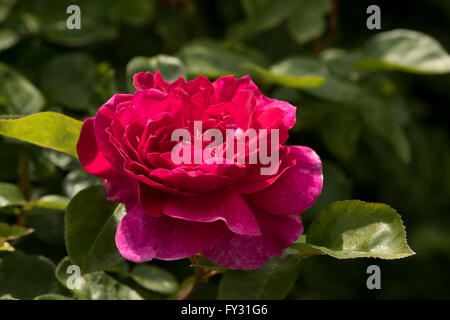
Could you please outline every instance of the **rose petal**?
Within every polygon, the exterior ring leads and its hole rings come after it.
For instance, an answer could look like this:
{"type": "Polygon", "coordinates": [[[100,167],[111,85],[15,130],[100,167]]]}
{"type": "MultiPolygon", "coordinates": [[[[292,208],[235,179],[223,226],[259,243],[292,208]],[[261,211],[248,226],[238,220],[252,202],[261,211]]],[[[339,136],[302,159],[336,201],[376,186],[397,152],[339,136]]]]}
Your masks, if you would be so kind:
{"type": "Polygon", "coordinates": [[[319,157],[312,149],[302,146],[290,146],[290,154],[296,158],[296,162],[295,166],[290,168],[283,173],[279,179],[269,187],[261,191],[251,194],[245,196],[250,203],[265,210],[266,212],[277,215],[287,215],[298,214],[304,211],[314,204],[322,189],[323,179],[321,162],[319,157]]]}
{"type": "Polygon", "coordinates": [[[251,127],[254,122],[254,118],[256,114],[257,99],[256,99],[253,91],[247,90],[238,90],[235,94],[230,104],[227,104],[227,112],[232,116],[238,127],[242,128],[244,131],[251,127]]]}
{"type": "Polygon", "coordinates": [[[242,90],[247,90],[252,92],[255,97],[259,100],[262,96],[261,92],[248,75],[241,78],[236,78],[232,75],[222,77],[214,81],[213,85],[215,89],[215,95],[214,99],[215,103],[230,102],[237,93],[242,90]]]}
{"type": "Polygon", "coordinates": [[[166,260],[175,260],[189,257],[212,246],[222,237],[226,234],[227,228],[223,222],[206,223],[192,222],[168,217],[158,218],[153,218],[142,209],[139,205],[135,205],[126,215],[119,224],[116,235],[116,245],[121,254],[127,259],[136,262],[141,262],[148,261],[154,258],[166,260]]]}
{"type": "Polygon", "coordinates": [[[191,197],[168,197],[164,203],[162,211],[165,214],[173,218],[177,218],[191,221],[204,222],[212,222],[221,220],[225,222],[230,230],[238,234],[255,235],[260,235],[261,233],[258,223],[252,211],[242,196],[229,190],[223,189],[191,197]]]}
{"type": "Polygon", "coordinates": [[[153,88],[151,89],[137,91],[134,95],[134,112],[136,116],[136,120],[143,126],[147,124],[148,120],[159,120],[164,113],[175,114],[183,108],[182,100],[173,93],[167,93],[153,88]]]}
{"type": "Polygon", "coordinates": [[[220,176],[204,172],[200,170],[190,171],[186,171],[179,169],[170,170],[162,168],[152,170],[150,174],[150,178],[160,183],[179,190],[189,192],[205,192],[214,190],[229,185],[233,182],[231,178],[226,176],[220,176]]]}
{"type": "Polygon", "coordinates": [[[153,217],[158,217],[162,216],[162,204],[163,194],[155,189],[145,184],[146,183],[139,182],[138,184],[139,192],[138,196],[139,202],[141,206],[147,213],[153,217]]]}
{"type": "Polygon", "coordinates": [[[136,196],[138,188],[137,181],[133,179],[126,176],[121,176],[116,178],[104,179],[103,186],[108,199],[113,202],[119,202],[124,203],[128,208],[136,203],[136,196]]]}
{"type": "Polygon", "coordinates": [[[267,214],[256,208],[251,208],[256,212],[256,216],[262,232],[262,236],[254,236],[240,235],[230,232],[212,247],[202,252],[206,258],[231,269],[254,269],[259,267],[265,263],[270,258],[281,255],[284,249],[294,242],[303,231],[303,226],[299,215],[287,216],[275,216],[267,214]]]}
{"type": "Polygon", "coordinates": [[[114,117],[114,113],[116,106],[120,104],[128,101],[132,99],[133,95],[114,95],[110,100],[99,109],[94,120],[94,131],[98,146],[99,150],[101,151],[104,156],[111,164],[115,168],[120,172],[124,162],[124,160],[122,156],[118,150],[111,141],[110,130],[114,117]]]}
{"type": "Polygon", "coordinates": [[[236,192],[242,194],[251,194],[263,190],[267,188],[277,181],[287,170],[295,165],[295,158],[290,154],[290,149],[286,147],[279,148],[280,154],[280,158],[281,160],[277,168],[277,172],[273,175],[261,175],[261,171],[262,165],[256,165],[250,166],[244,176],[233,184],[230,188],[231,188],[236,192]]]}
{"type": "Polygon", "coordinates": [[[284,101],[272,99],[268,99],[269,104],[264,106],[264,111],[266,111],[272,109],[280,109],[283,111],[283,115],[281,118],[282,122],[284,125],[286,129],[290,129],[295,125],[296,121],[296,107],[284,101]]]}
{"type": "Polygon", "coordinates": [[[99,150],[94,132],[94,118],[89,118],[84,121],[81,131],[80,137],[77,143],[77,151],[80,162],[83,168],[88,172],[93,175],[105,178],[116,176],[118,175],[117,171],[112,166],[106,159],[102,153],[99,150]]]}
{"type": "Polygon", "coordinates": [[[138,90],[144,90],[153,88],[153,74],[150,72],[139,72],[133,75],[133,83],[134,87],[138,90]]]}

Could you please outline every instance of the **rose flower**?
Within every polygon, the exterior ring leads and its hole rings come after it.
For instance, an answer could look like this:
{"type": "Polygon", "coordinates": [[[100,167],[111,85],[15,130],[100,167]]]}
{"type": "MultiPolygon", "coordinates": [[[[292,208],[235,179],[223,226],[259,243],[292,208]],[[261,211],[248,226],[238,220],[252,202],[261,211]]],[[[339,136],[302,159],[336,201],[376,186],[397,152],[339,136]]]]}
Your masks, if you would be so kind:
{"type": "Polygon", "coordinates": [[[289,103],[265,97],[248,76],[238,79],[231,76],[222,77],[211,83],[208,78],[201,76],[188,82],[180,78],[172,83],[166,82],[157,70],[154,75],[149,72],[136,74],[134,78],[135,94],[116,94],[98,110],[97,115],[84,121],[77,149],[80,161],[86,171],[103,179],[108,200],[124,203],[127,211],[116,232],[116,244],[121,254],[128,260],[142,262],[154,259],[175,260],[201,253],[208,259],[232,269],[251,269],[259,267],[272,257],[280,255],[303,231],[300,213],[313,205],[321,191],[323,180],[321,162],[315,151],[303,146],[287,146],[288,132],[296,122],[296,108],[289,103]],[[174,150],[182,143],[172,135],[178,129],[184,129],[191,134],[193,142],[178,150],[178,155],[190,160],[189,151],[200,156],[200,161],[175,161],[174,150]],[[264,146],[268,148],[266,156],[275,155],[270,164],[266,161],[247,161],[264,146]],[[205,136],[209,128],[228,137],[220,141],[205,136]],[[257,134],[240,140],[242,148],[234,142],[251,129],[257,134]],[[211,156],[208,160],[203,153],[208,147],[211,156]],[[194,126],[199,124],[205,132],[198,132],[194,126]],[[227,135],[230,131],[236,133],[231,138],[227,135]],[[215,141],[215,150],[209,147],[215,141]]]}

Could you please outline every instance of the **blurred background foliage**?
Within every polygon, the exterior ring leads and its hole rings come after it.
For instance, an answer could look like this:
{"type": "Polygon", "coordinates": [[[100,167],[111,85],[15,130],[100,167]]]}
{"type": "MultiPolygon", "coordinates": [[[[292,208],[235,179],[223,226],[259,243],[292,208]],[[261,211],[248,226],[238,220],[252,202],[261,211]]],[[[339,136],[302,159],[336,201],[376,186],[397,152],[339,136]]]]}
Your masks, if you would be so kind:
{"type": "MultiPolygon", "coordinates": [[[[408,61],[401,67],[402,58],[436,49],[435,40],[421,40],[412,47],[407,43],[400,49],[398,66],[370,62],[382,56],[386,46],[394,46],[404,34],[393,34],[394,42],[380,43],[373,38],[377,33],[401,28],[419,31],[432,37],[448,50],[450,46],[450,2],[445,0],[412,1],[288,0],[77,0],[0,0],[0,113],[10,115],[35,113],[43,110],[61,112],[79,119],[91,116],[114,93],[132,91],[130,78],[137,71],[159,69],[167,79],[173,81],[179,74],[189,79],[203,73],[212,79],[227,74],[250,75],[267,96],[288,101],[298,107],[297,122],[288,143],[310,146],[319,153],[324,163],[324,190],[315,206],[302,215],[306,226],[317,211],[335,200],[350,199],[387,203],[400,213],[408,232],[408,242],[417,255],[398,261],[360,259],[339,261],[325,255],[303,260],[299,277],[287,299],[391,299],[450,298],[450,214],[450,170],[449,125],[450,79],[447,60],[437,67],[408,61]],[[366,268],[372,264],[380,265],[382,273],[382,289],[370,291],[366,286],[366,268]],[[381,6],[382,30],[366,29],[366,9],[371,3],[381,6]],[[81,7],[81,30],[68,30],[66,9],[72,3],[81,7]]],[[[70,295],[55,276],[55,264],[64,265],[67,254],[64,244],[64,209],[68,200],[81,190],[101,182],[83,171],[77,161],[69,156],[0,137],[0,251],[0,291],[0,295],[31,299],[45,293],[70,295]]],[[[111,298],[136,297],[136,292],[149,298],[168,297],[192,280],[188,260],[171,262],[157,261],[139,266],[126,262],[99,275],[91,276],[88,282],[117,288],[119,280],[126,285],[111,298]]],[[[214,277],[193,298],[215,298],[220,277],[214,277]]],[[[78,295],[85,298],[93,298],[96,292],[83,289],[78,295]]]]}

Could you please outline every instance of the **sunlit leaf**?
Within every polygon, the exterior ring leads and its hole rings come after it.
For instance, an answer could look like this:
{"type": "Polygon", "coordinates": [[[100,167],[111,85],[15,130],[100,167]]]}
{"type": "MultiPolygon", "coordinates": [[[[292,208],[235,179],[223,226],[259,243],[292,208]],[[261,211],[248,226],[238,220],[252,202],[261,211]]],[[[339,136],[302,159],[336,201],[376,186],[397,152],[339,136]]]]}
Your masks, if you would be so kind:
{"type": "Polygon", "coordinates": [[[301,256],[306,256],[320,254],[326,254],[339,259],[367,257],[387,259],[397,259],[407,257],[414,254],[406,242],[406,233],[401,218],[395,210],[384,204],[376,203],[369,203],[353,200],[336,202],[321,211],[313,220],[306,233],[306,238],[302,237],[290,247],[299,250],[301,256]]]}
{"type": "Polygon", "coordinates": [[[178,56],[183,61],[187,69],[189,75],[203,75],[214,78],[226,75],[234,74],[236,76],[242,76],[248,73],[248,68],[244,68],[246,64],[258,64],[265,63],[264,59],[259,53],[244,47],[232,48],[209,41],[198,41],[183,47],[178,56]]]}
{"type": "Polygon", "coordinates": [[[317,87],[323,85],[327,74],[327,70],[320,63],[315,60],[307,58],[296,57],[294,58],[289,58],[278,63],[272,66],[268,69],[265,69],[256,65],[250,64],[246,64],[245,66],[261,75],[261,76],[281,85],[297,88],[312,87],[317,87]]]}
{"type": "Polygon", "coordinates": [[[67,153],[77,158],[76,146],[79,136],[81,130],[82,122],[62,114],[51,112],[43,112],[13,120],[0,119],[0,134],[32,143],[44,147],[67,153]]]}
{"type": "Polygon", "coordinates": [[[68,204],[70,199],[66,197],[59,195],[47,195],[40,198],[36,201],[33,203],[33,207],[54,209],[65,210],[68,204]]]}
{"type": "Polygon", "coordinates": [[[380,70],[387,69],[399,70],[407,72],[429,74],[441,74],[450,72],[450,57],[441,44],[431,37],[423,33],[410,30],[401,29],[397,29],[391,31],[380,33],[368,41],[360,54],[360,61],[356,63],[356,68],[380,70]]]}

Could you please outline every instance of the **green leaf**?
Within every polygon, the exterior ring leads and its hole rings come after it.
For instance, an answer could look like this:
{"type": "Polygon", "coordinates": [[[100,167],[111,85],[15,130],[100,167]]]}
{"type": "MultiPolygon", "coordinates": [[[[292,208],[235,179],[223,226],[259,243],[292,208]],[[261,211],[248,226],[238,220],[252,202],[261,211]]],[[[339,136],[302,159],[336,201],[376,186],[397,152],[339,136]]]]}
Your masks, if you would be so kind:
{"type": "Polygon", "coordinates": [[[335,110],[331,109],[323,117],[323,121],[318,124],[322,130],[322,135],[328,146],[337,156],[343,159],[348,159],[358,139],[360,128],[360,123],[361,118],[367,128],[385,140],[392,146],[399,157],[406,163],[410,162],[411,153],[409,141],[404,131],[402,120],[396,115],[395,110],[398,101],[385,96],[378,92],[374,93],[357,83],[346,79],[329,74],[324,85],[316,88],[302,88],[302,91],[306,92],[321,99],[336,103],[342,104],[341,108],[351,110],[335,110]],[[338,143],[346,145],[345,149],[337,146],[337,140],[343,140],[338,143]],[[337,117],[333,118],[332,114],[337,112],[342,113],[337,117]],[[327,126],[334,127],[327,133],[327,126]],[[346,115],[349,111],[353,112],[355,116],[350,114],[346,115]],[[338,134],[332,134],[333,131],[338,134]],[[349,122],[353,122],[352,126],[349,122]]]}
{"type": "Polygon", "coordinates": [[[174,275],[160,267],[155,265],[143,264],[138,264],[132,271],[129,276],[140,285],[145,288],[152,291],[164,294],[173,294],[177,292],[179,286],[177,280],[174,275]]]}
{"type": "Polygon", "coordinates": [[[82,122],[61,114],[52,112],[43,112],[13,120],[8,120],[0,119],[0,134],[10,137],[25,141],[44,147],[67,153],[77,158],[76,146],[82,126],[82,122]]]}
{"type": "Polygon", "coordinates": [[[24,227],[17,225],[10,225],[6,223],[2,222],[0,222],[0,242],[2,241],[18,239],[19,238],[27,235],[33,232],[33,229],[24,228],[24,227]]]}
{"type": "Polygon", "coordinates": [[[431,37],[423,33],[410,30],[399,29],[378,34],[368,41],[360,53],[360,59],[355,66],[360,69],[383,70],[399,70],[412,73],[431,74],[441,74],[450,72],[450,57],[441,44],[431,37]]]}
{"type": "Polygon", "coordinates": [[[128,81],[129,89],[130,93],[135,91],[133,84],[133,76],[135,73],[149,71],[153,72],[157,70],[161,73],[164,79],[170,82],[176,81],[179,77],[187,78],[186,70],[184,64],[176,57],[165,55],[158,55],[150,58],[146,57],[133,57],[128,64],[126,69],[128,81]]]}
{"type": "Polygon", "coordinates": [[[295,40],[300,44],[303,44],[320,36],[326,30],[326,16],[330,11],[332,7],[331,0],[300,0],[301,4],[299,8],[288,20],[288,27],[295,40]]]}
{"type": "Polygon", "coordinates": [[[267,70],[256,65],[252,64],[245,64],[246,67],[260,74],[264,78],[268,79],[278,84],[285,86],[297,88],[312,87],[317,87],[324,84],[327,73],[326,68],[317,61],[309,58],[296,57],[292,58],[289,58],[278,63],[272,66],[267,70]]]}
{"type": "Polygon", "coordinates": [[[307,231],[306,241],[302,237],[290,247],[298,250],[301,256],[306,256],[318,254],[326,254],[339,259],[366,257],[389,259],[397,259],[407,257],[414,254],[406,242],[406,233],[401,218],[395,210],[384,204],[376,203],[370,203],[354,200],[336,202],[324,209],[315,217],[307,231]]]}
{"type": "Polygon", "coordinates": [[[68,297],[58,294],[45,294],[38,296],[33,299],[35,300],[75,300],[72,298],[68,297]]]}
{"type": "Polygon", "coordinates": [[[16,4],[17,0],[2,0],[0,3],[0,23],[4,21],[9,15],[11,10],[15,4],[16,4]]]}
{"type": "Polygon", "coordinates": [[[24,206],[26,205],[26,201],[22,193],[17,185],[3,182],[0,182],[0,209],[1,207],[12,206],[24,206]]]}
{"type": "Polygon", "coordinates": [[[268,300],[283,299],[290,291],[298,276],[300,269],[300,259],[292,254],[280,257],[272,258],[261,267],[254,270],[228,270],[223,276],[220,283],[218,291],[218,299],[225,300],[235,299],[244,300],[268,300]]]}
{"type": "Polygon", "coordinates": [[[368,94],[360,97],[357,108],[366,126],[373,132],[385,140],[393,147],[397,154],[403,162],[408,163],[411,158],[411,148],[410,143],[401,123],[400,120],[394,112],[393,107],[395,107],[393,101],[382,99],[378,96],[371,96],[368,94]]]}
{"type": "Polygon", "coordinates": [[[59,286],[56,280],[54,273],[55,268],[54,264],[45,258],[40,256],[35,256],[12,253],[0,257],[0,296],[6,294],[19,299],[32,299],[37,296],[47,293],[55,292],[59,286]]]}
{"type": "Polygon", "coordinates": [[[362,93],[361,89],[356,82],[351,81],[347,79],[330,74],[327,74],[325,78],[324,84],[320,86],[311,88],[302,88],[302,91],[306,92],[316,97],[327,101],[341,103],[355,102],[362,93]]]}
{"type": "Polygon", "coordinates": [[[328,108],[327,107],[319,125],[320,133],[327,149],[338,158],[343,160],[347,160],[351,159],[361,134],[362,124],[360,119],[354,112],[350,112],[342,108],[338,108],[334,105],[328,108]]]}
{"type": "Polygon", "coordinates": [[[340,48],[335,48],[331,47],[324,50],[319,54],[319,59],[327,65],[332,74],[341,76],[345,78],[351,76],[354,70],[354,66],[357,61],[359,57],[357,53],[353,52],[340,48]]]}
{"type": "Polygon", "coordinates": [[[88,174],[85,170],[81,169],[71,171],[69,174],[67,174],[63,182],[63,189],[65,194],[70,198],[74,197],[77,193],[91,186],[98,185],[102,185],[102,180],[92,175],[88,174]]]}
{"type": "Polygon", "coordinates": [[[195,281],[195,277],[194,275],[190,275],[182,281],[176,293],[168,297],[169,300],[178,300],[183,297],[184,297],[191,292],[193,285],[194,287],[195,281]]]}
{"type": "Polygon", "coordinates": [[[52,164],[66,171],[70,171],[72,170],[79,169],[80,165],[80,163],[78,160],[67,154],[59,152],[49,149],[45,149],[41,151],[43,160],[44,161],[49,163],[49,165],[52,164]]]}
{"type": "Polygon", "coordinates": [[[154,2],[151,0],[136,0],[132,1],[126,0],[119,0],[117,4],[121,20],[128,25],[136,27],[140,27],[149,23],[152,19],[154,12],[154,2]]]}
{"type": "Polygon", "coordinates": [[[8,49],[12,47],[17,43],[20,41],[20,34],[14,30],[10,28],[4,28],[0,29],[0,52],[8,49]]]}
{"type": "Polygon", "coordinates": [[[6,223],[2,222],[0,222],[0,251],[15,251],[14,247],[10,245],[7,241],[18,239],[31,233],[35,230],[31,229],[28,229],[18,225],[10,225],[6,223]]]}
{"type": "Polygon", "coordinates": [[[70,202],[66,211],[66,243],[67,251],[72,261],[76,264],[80,266],[82,272],[85,273],[102,270],[119,263],[124,260],[117,249],[115,243],[115,234],[119,223],[125,214],[125,209],[123,205],[118,205],[107,200],[102,186],[93,186],[78,193],[70,202]]]}
{"type": "Polygon", "coordinates": [[[245,64],[254,64],[258,65],[265,64],[265,59],[256,51],[240,45],[229,46],[211,41],[196,41],[182,48],[178,56],[185,64],[189,75],[204,75],[212,78],[216,78],[227,75],[233,74],[237,76],[242,76],[248,73],[245,64]]]}
{"type": "Polygon", "coordinates": [[[34,23],[38,32],[44,36],[47,40],[59,45],[71,47],[79,47],[100,42],[114,39],[118,34],[118,23],[119,14],[115,6],[111,4],[111,0],[98,0],[94,1],[88,0],[79,0],[75,3],[70,0],[61,0],[57,1],[51,0],[25,1],[21,9],[21,13],[34,23]],[[67,28],[66,21],[69,16],[66,12],[67,8],[73,4],[78,5],[81,10],[81,28],[77,30],[71,30],[67,28]]]}
{"type": "Polygon", "coordinates": [[[99,106],[111,97],[115,90],[114,73],[108,64],[101,64],[97,65],[96,61],[88,55],[81,53],[71,53],[57,56],[48,62],[45,66],[42,73],[41,82],[42,88],[49,98],[52,104],[61,104],[73,110],[87,110],[99,106]]]}
{"type": "Polygon", "coordinates": [[[64,211],[57,209],[42,208],[34,207],[27,213],[26,218],[26,226],[35,230],[34,235],[39,239],[49,244],[54,245],[64,245],[64,211]]]}
{"type": "MultiPolygon", "coordinates": [[[[142,298],[136,291],[103,272],[95,272],[81,276],[80,281],[80,288],[68,289],[72,291],[77,298],[85,300],[142,300],[142,298]]],[[[68,285],[69,277],[74,276],[74,273],[68,273],[68,267],[73,264],[69,257],[65,257],[58,265],[55,272],[58,280],[63,286],[67,287],[68,285]]]]}
{"type": "Polygon", "coordinates": [[[227,271],[227,268],[218,264],[214,262],[209,260],[203,256],[199,256],[195,263],[194,265],[193,263],[193,267],[200,267],[209,270],[213,270],[217,271],[222,272],[222,273],[227,271]]]}
{"type": "Polygon", "coordinates": [[[301,3],[301,1],[295,0],[279,0],[275,1],[271,0],[241,0],[242,4],[251,26],[259,30],[264,30],[272,28],[280,23],[297,9],[301,3]]]}
{"type": "Polygon", "coordinates": [[[95,113],[100,106],[110,99],[113,95],[117,93],[117,89],[115,77],[115,71],[108,62],[103,62],[98,64],[96,69],[95,84],[89,103],[91,112],[95,113]]]}
{"type": "Polygon", "coordinates": [[[21,74],[6,64],[0,63],[0,112],[10,114],[30,114],[41,111],[45,104],[45,98],[36,87],[21,74]]]}
{"type": "Polygon", "coordinates": [[[10,252],[15,250],[14,247],[13,247],[7,242],[1,242],[0,240],[0,252],[3,251],[10,251],[10,252]]]}
{"type": "Polygon", "coordinates": [[[33,204],[34,207],[43,208],[54,209],[65,210],[68,204],[70,199],[67,197],[59,195],[47,195],[40,198],[36,201],[33,204]]]}

